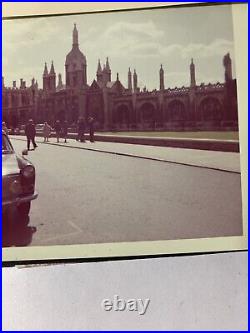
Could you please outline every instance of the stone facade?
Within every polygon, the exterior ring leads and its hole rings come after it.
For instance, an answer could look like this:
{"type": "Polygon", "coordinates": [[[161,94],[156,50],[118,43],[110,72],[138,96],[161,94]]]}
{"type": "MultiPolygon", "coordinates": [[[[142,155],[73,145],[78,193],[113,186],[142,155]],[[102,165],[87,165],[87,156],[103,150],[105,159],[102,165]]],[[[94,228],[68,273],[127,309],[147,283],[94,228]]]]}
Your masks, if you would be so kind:
{"type": "Polygon", "coordinates": [[[146,88],[140,89],[137,84],[138,80],[136,71],[128,70],[128,77],[127,88],[120,82],[118,72],[115,80],[111,81],[111,69],[108,57],[103,67],[98,60],[96,78],[91,84],[87,83],[87,59],[79,49],[77,29],[74,25],[72,49],[66,57],[65,66],[65,85],[62,81],[61,73],[58,77],[58,82],[56,86],[56,74],[53,61],[49,71],[45,62],[43,77],[43,88],[39,90],[37,82],[33,78],[30,86],[26,88],[26,82],[21,79],[19,88],[14,81],[12,87],[6,87],[2,78],[2,97],[3,119],[11,127],[18,127],[26,122],[29,118],[33,118],[37,124],[48,121],[52,126],[57,119],[63,120],[67,119],[70,125],[74,125],[80,116],[87,118],[92,115],[95,119],[95,127],[100,130],[228,130],[238,130],[236,79],[232,78],[232,67],[230,55],[226,54],[223,59],[223,63],[225,74],[225,79],[223,83],[197,85],[195,77],[195,66],[192,58],[190,66],[190,83],[188,87],[165,88],[163,67],[161,66],[159,72],[159,90],[147,91],[146,88]]]}

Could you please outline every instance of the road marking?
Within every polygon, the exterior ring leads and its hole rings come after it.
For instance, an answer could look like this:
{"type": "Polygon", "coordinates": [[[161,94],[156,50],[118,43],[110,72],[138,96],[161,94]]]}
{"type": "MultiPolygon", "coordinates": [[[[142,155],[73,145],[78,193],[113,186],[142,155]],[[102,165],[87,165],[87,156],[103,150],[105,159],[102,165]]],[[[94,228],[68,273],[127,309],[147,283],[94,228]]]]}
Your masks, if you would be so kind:
{"type": "MultiPolygon", "coordinates": [[[[47,245],[49,244],[47,243],[52,241],[53,242],[57,240],[59,240],[65,237],[69,237],[77,235],[79,235],[79,231],[76,231],[71,233],[60,235],[61,236],[57,236],[49,238],[45,238],[46,242],[46,246],[47,245]]],[[[42,239],[41,240],[40,238],[39,243],[41,243],[42,239]]],[[[31,246],[36,246],[33,244],[31,244],[31,246]]]]}
{"type": "Polygon", "coordinates": [[[46,238],[46,242],[56,241],[57,240],[65,237],[69,237],[73,236],[78,235],[83,232],[83,229],[82,229],[72,221],[70,220],[64,221],[67,223],[74,229],[75,229],[75,231],[68,233],[64,234],[49,238],[46,238]]]}
{"type": "Polygon", "coordinates": [[[82,230],[78,225],[73,222],[73,221],[70,220],[66,222],[69,224],[79,232],[83,232],[83,228],[82,230]]]}

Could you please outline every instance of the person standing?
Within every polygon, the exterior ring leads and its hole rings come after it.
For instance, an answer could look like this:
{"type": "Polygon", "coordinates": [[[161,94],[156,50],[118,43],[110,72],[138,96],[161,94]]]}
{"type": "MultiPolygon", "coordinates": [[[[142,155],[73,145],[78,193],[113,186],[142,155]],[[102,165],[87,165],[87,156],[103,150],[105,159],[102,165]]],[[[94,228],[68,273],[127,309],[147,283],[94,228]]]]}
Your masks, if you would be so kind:
{"type": "Polygon", "coordinates": [[[55,129],[57,141],[58,144],[59,142],[61,130],[61,125],[59,120],[57,120],[55,124],[55,129]]]}
{"type": "Polygon", "coordinates": [[[25,127],[25,134],[27,138],[27,147],[29,151],[30,149],[30,142],[32,142],[34,150],[36,147],[37,149],[37,143],[36,145],[35,138],[36,132],[35,125],[32,119],[29,119],[29,120],[25,127]]]}
{"type": "Polygon", "coordinates": [[[78,123],[78,134],[77,141],[81,140],[79,141],[81,142],[85,142],[85,123],[84,118],[80,117],[82,118],[79,118],[78,123]]]}
{"type": "Polygon", "coordinates": [[[50,125],[46,122],[45,121],[43,128],[44,142],[49,142],[49,137],[51,133],[52,129],[50,125]]]}
{"type": "Polygon", "coordinates": [[[63,126],[62,130],[63,134],[64,142],[67,143],[68,127],[68,123],[66,119],[63,124],[63,126]]]}
{"type": "Polygon", "coordinates": [[[8,130],[7,126],[5,122],[2,122],[2,132],[3,130],[5,134],[8,135],[8,130]]]}
{"type": "Polygon", "coordinates": [[[89,132],[90,142],[92,142],[93,144],[94,140],[94,119],[93,117],[89,117],[88,120],[89,128],[89,132]]]}

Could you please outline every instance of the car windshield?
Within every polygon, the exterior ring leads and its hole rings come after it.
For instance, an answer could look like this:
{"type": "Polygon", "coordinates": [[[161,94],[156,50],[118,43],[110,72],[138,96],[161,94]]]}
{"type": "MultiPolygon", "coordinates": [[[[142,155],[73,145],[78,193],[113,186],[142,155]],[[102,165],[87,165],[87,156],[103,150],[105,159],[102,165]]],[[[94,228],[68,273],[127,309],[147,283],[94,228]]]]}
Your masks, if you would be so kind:
{"type": "Polygon", "coordinates": [[[9,154],[14,152],[11,144],[9,140],[6,135],[2,134],[2,154],[9,154]]]}

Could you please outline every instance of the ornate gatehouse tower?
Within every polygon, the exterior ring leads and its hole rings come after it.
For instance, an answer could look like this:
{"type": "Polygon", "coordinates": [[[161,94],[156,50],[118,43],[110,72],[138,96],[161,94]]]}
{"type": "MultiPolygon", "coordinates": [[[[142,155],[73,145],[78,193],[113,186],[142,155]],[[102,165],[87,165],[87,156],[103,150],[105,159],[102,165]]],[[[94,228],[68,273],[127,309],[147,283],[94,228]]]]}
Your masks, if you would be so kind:
{"type": "Polygon", "coordinates": [[[79,47],[78,35],[78,31],[75,23],[74,26],[72,36],[72,47],[71,51],[67,54],[65,62],[65,90],[67,94],[67,98],[66,102],[64,106],[65,110],[65,118],[70,122],[76,122],[79,116],[86,117],[86,104],[87,102],[86,91],[88,87],[87,82],[87,62],[86,57],[81,51],[79,47]]]}
{"type": "Polygon", "coordinates": [[[87,83],[87,63],[85,55],[81,52],[79,48],[78,37],[78,31],[76,27],[76,24],[74,24],[72,49],[71,50],[66,57],[65,66],[65,68],[66,88],[82,88],[86,87],[87,83]]]}

